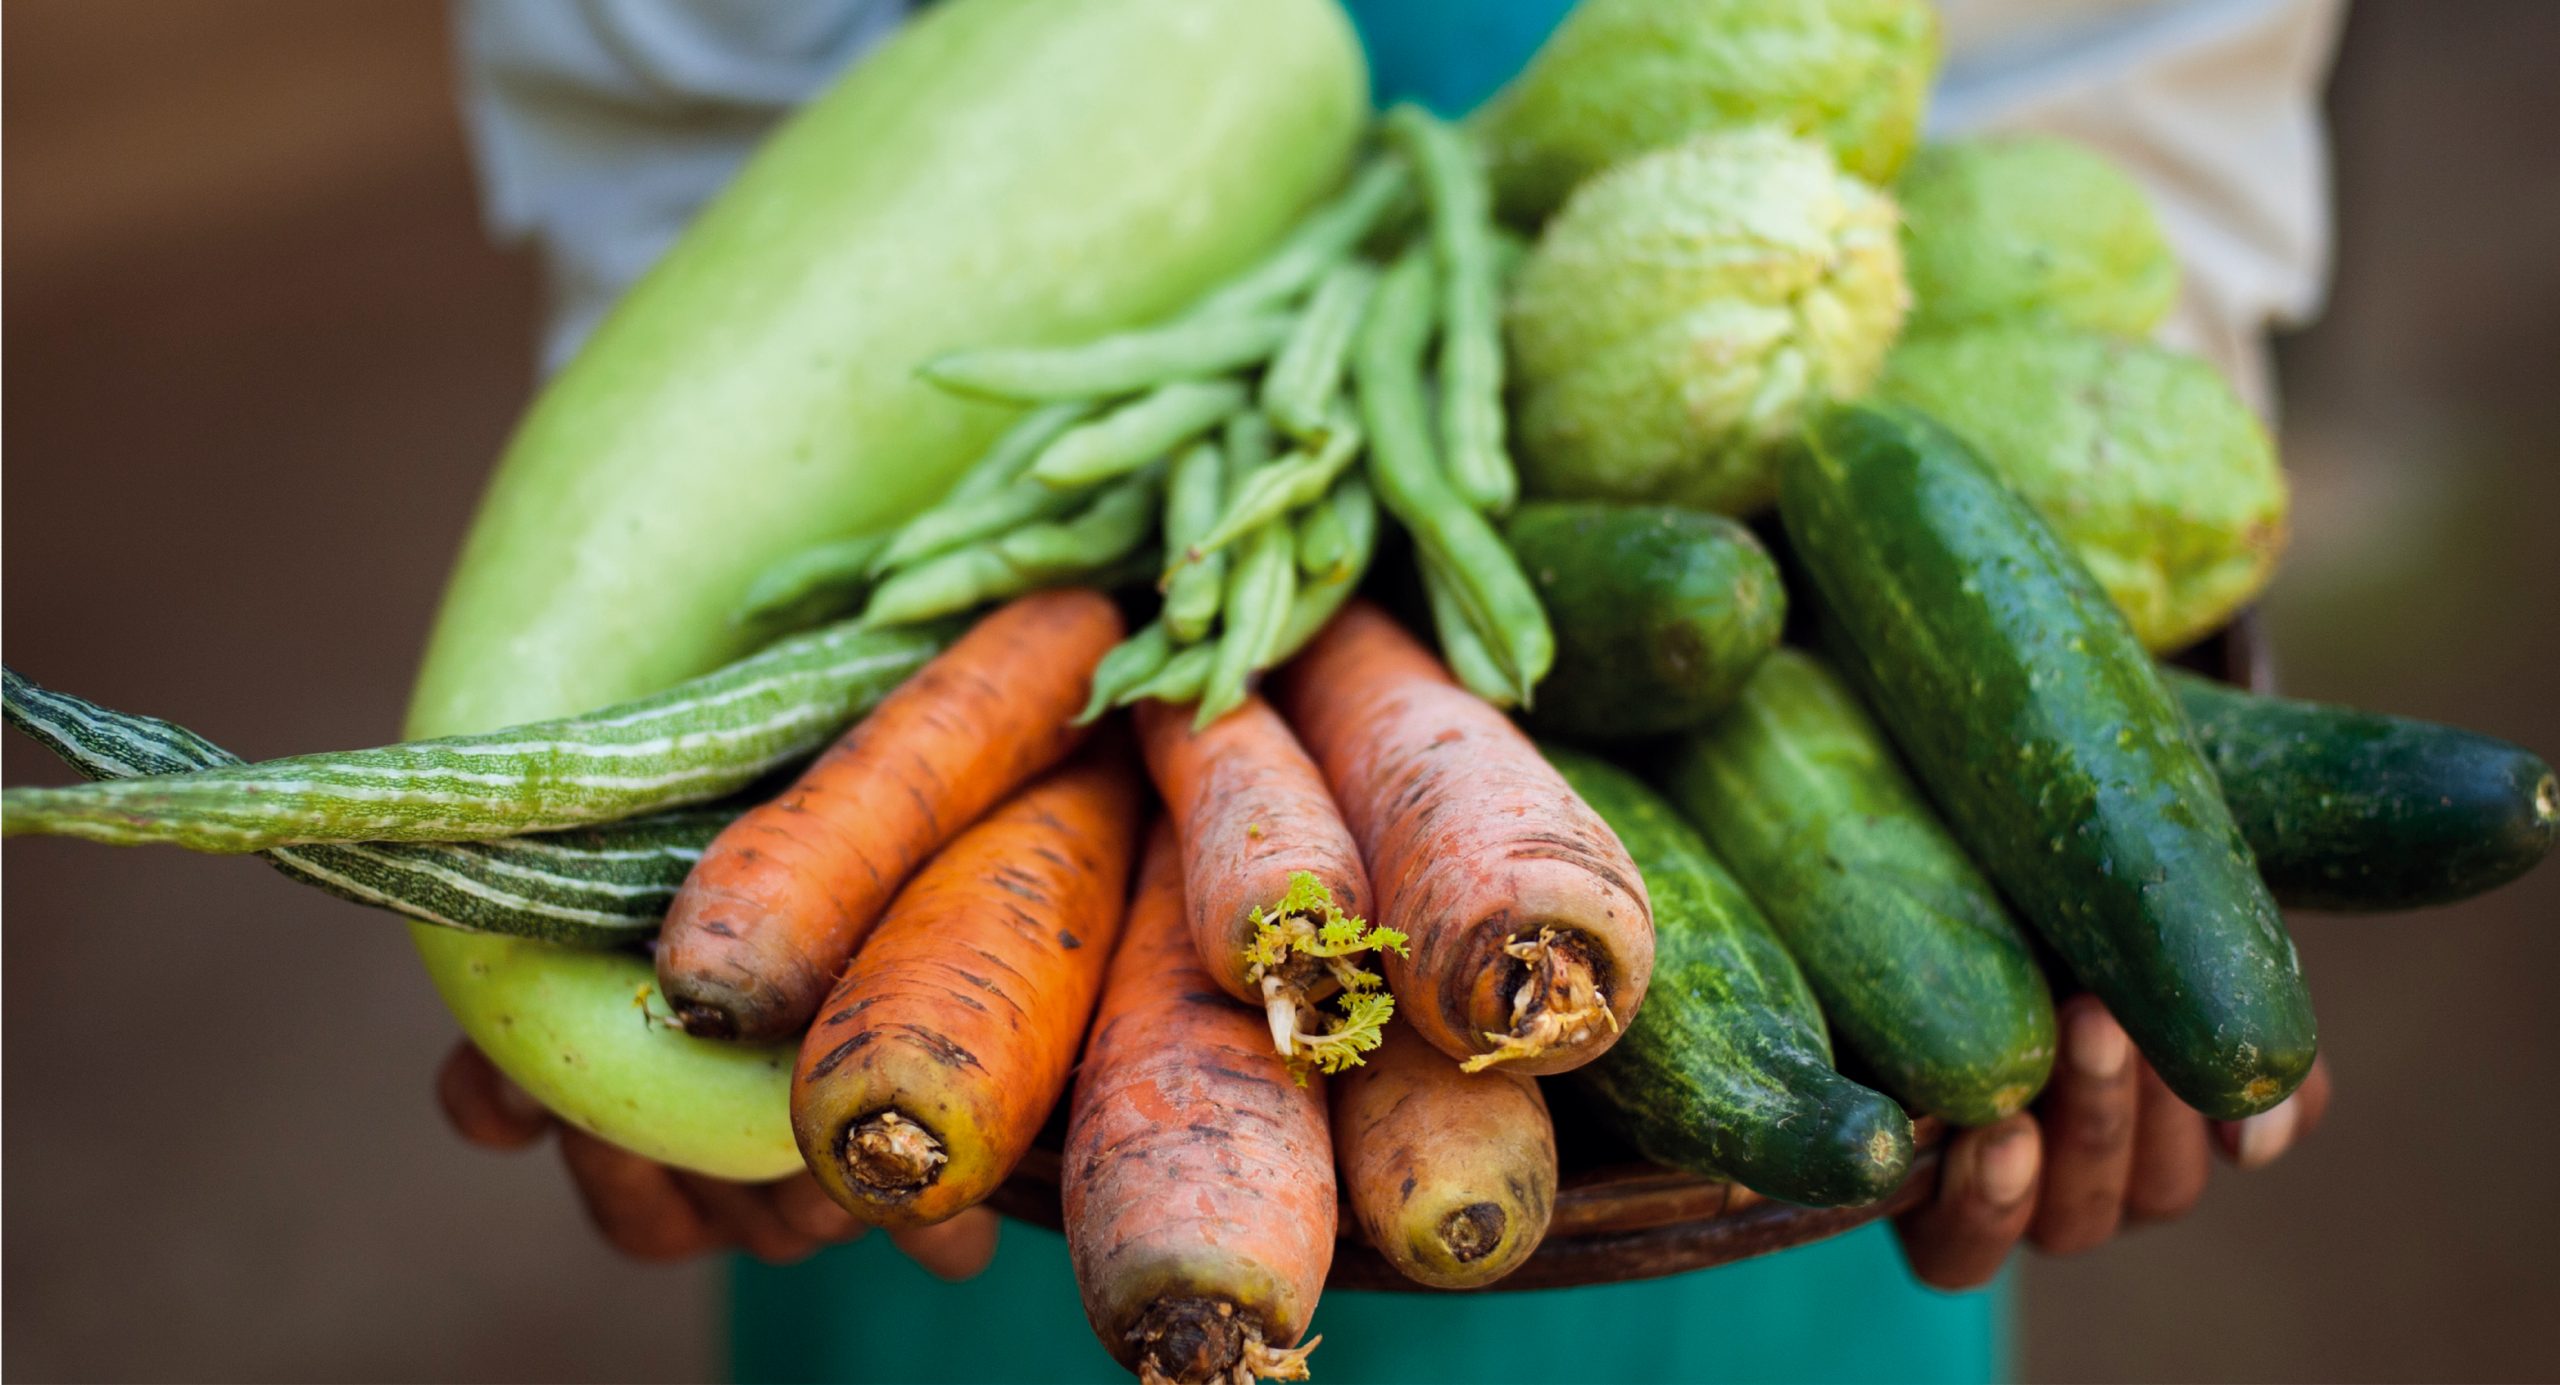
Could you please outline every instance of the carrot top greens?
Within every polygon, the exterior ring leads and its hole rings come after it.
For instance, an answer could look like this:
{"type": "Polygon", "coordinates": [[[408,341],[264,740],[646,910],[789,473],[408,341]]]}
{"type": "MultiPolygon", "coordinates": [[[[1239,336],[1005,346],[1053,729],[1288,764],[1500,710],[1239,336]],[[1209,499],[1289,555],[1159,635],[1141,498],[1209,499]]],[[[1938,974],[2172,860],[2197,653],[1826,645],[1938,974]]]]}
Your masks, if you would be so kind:
{"type": "Polygon", "coordinates": [[[1361,1061],[1359,1055],[1377,1047],[1395,1004],[1380,975],[1355,964],[1354,958],[1385,948],[1405,953],[1408,940],[1405,933],[1343,913],[1330,890],[1311,871],[1292,872],[1282,898],[1269,911],[1257,905],[1250,916],[1258,931],[1245,952],[1253,977],[1264,993],[1274,1040],[1303,1081],[1307,1064],[1331,1074],[1361,1061]],[[1318,1013],[1329,1027],[1311,1031],[1300,1024],[1301,1008],[1318,1013]],[[1326,1011],[1323,1002],[1339,998],[1339,1009],[1326,1011]]]}

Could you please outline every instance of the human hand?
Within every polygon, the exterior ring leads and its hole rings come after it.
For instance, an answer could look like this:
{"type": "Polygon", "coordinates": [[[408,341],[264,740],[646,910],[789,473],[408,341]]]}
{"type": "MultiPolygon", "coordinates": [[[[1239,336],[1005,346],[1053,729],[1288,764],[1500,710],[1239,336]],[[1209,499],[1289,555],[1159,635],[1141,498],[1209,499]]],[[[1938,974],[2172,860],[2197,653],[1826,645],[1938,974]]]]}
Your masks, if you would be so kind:
{"type": "Polygon", "coordinates": [[[2058,1018],[2062,1046],[2051,1083],[2033,1108],[1986,1127],[1955,1133],[1943,1151],[1940,1183],[1931,1200],[1900,1215],[1896,1226],[1906,1258],[1919,1279],[1941,1289],[1974,1288],[1992,1279],[2022,1237],[2048,1254],[2076,1254],[2108,1243],[2128,1224],[2173,1220],[2191,1210],[2204,1190],[2213,1148],[2244,1172],[2267,1166],[2318,1125],[2330,1098],[2331,1082],[2325,1059],[2318,1060],[2302,1086],[2281,1105],[2241,1122],[2211,1122],[2174,1096],[2096,998],[2082,994],[2065,1003],[2058,1018]]]}
{"type": "MultiPolygon", "coordinates": [[[[647,1160],[559,1121],[466,1042],[456,1043],[436,1079],[439,1102],[455,1131],[472,1144],[501,1151],[525,1148],[556,1132],[562,1159],[593,1223],[608,1242],[628,1257],[655,1262],[683,1260],[715,1250],[739,1248],[771,1264],[794,1263],[829,1245],[855,1240],[870,1230],[829,1198],[805,1171],[767,1184],[740,1184],[683,1171],[647,1160]]],[[[928,1271],[945,1280],[965,1280],[984,1270],[995,1249],[998,1223],[993,1212],[977,1207],[936,1226],[889,1232],[894,1245],[928,1271]]]]}

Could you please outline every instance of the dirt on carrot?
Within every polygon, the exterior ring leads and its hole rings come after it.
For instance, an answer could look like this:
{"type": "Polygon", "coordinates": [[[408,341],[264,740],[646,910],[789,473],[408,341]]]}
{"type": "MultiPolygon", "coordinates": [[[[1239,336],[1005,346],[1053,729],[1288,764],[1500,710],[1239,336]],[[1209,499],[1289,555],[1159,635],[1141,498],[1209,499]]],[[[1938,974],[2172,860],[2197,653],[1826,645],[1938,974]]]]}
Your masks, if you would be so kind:
{"type": "Polygon", "coordinates": [[[1110,737],[1025,788],[941,850],[899,894],[826,1002],[803,1044],[791,1090],[793,1133],[818,1182],[840,1203],[868,1222],[899,1227],[936,1223],[985,1199],[1027,1152],[1065,1086],[1120,928],[1137,837],[1142,793],[1123,737],[1110,737]]]}
{"type": "Polygon", "coordinates": [[[1365,923],[1370,887],[1355,844],[1316,766],[1277,714],[1257,695],[1204,729],[1194,729],[1188,710],[1153,701],[1138,704],[1135,719],[1150,770],[1181,841],[1187,924],[1204,965],[1229,994],[1264,1010],[1276,1052],[1327,1072],[1340,1071],[1377,1043],[1395,1004],[1380,975],[1365,965],[1370,951],[1404,946],[1395,931],[1365,923]]]}
{"type": "Polygon", "coordinates": [[[1259,1016],[1224,993],[1201,965],[1184,917],[1180,855],[1171,826],[1160,823],[1148,842],[1138,888],[1075,1086],[1062,1177],[1065,1234],[1088,1319],[1105,1347],[1144,1382],[1247,1385],[1256,1378],[1303,1379],[1316,1338],[1301,1343],[1331,1262],[1337,1228],[1337,1190],[1321,1080],[1303,1086],[1271,1047],[1259,1016]]]}
{"type": "Polygon", "coordinates": [[[1494,1282],[1518,1267],[1540,1244],[1553,1211],[1558,1174],[1553,1125],[1535,1079],[1506,1067],[1475,1075],[1407,1029],[1392,1033],[1366,1064],[1330,1082],[1337,1169],[1350,1207],[1367,1240],[1401,1272],[1419,1283],[1443,1289],[1475,1288],[1494,1282]]]}
{"type": "Polygon", "coordinates": [[[1611,1045],[1642,999],[1653,963],[1653,925],[1641,876],[1613,832],[1570,788],[1506,716],[1458,686],[1436,659],[1375,605],[1354,601],[1278,679],[1276,704],[1321,768],[1368,867],[1382,924],[1408,937],[1410,954],[1386,953],[1383,964],[1402,1013],[1424,1038],[1474,1071],[1500,1062],[1532,1075],[1565,1071],[1587,1062],[1611,1045]]]}
{"type": "Polygon", "coordinates": [[[993,612],[891,695],[824,754],[783,795],[737,819],[706,850],[672,903],[657,946],[659,987],[687,1032],[704,1037],[774,1040],[798,1035],[815,1013],[824,993],[905,879],[939,847],[1022,783],[1062,759],[1082,735],[1073,724],[1094,667],[1123,632],[1110,601],[1090,590],[1059,590],[1026,595],[993,612]]]}

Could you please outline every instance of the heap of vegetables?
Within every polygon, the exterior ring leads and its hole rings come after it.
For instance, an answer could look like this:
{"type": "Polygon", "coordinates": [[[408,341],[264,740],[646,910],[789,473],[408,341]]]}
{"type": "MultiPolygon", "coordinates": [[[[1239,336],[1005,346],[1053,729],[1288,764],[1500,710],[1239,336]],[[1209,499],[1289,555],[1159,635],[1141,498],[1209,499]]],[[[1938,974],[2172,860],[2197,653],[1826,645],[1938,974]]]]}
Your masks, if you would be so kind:
{"type": "Polygon", "coordinates": [[[922,1225],[987,1199],[1065,1102],[1067,1238],[1095,1332],[1143,1380],[1300,1378],[1339,1217],[1419,1284],[1482,1288],[1535,1255],[1560,1187],[1549,1078],[1646,1158],[1807,1206],[1871,1205],[1907,1178],[1918,1116],[1987,1124],[2032,1102],[2054,1062],[2054,1004],[2034,939],[2106,1002],[2180,1097],[2220,1118],[2268,1109],[2308,1072],[2317,1033],[2279,904],[2392,909],[2462,898],[2529,870],[2560,832],[2560,785],[2533,755],[2463,731],[2225,690],[2154,664],[2246,603],[2274,559],[2284,493],[2266,437],[2208,368],[2134,340],[2164,307],[2163,251],[2137,191],[2089,156],[2036,144],[1922,151],[1901,225],[1887,188],[1917,129],[1935,31],[1912,0],[1667,5],[1591,0],[1475,127],[1396,109],[1364,155],[1357,49],[1324,0],[1202,7],[1180,0],[950,0],[780,133],[527,416],[464,554],[403,745],[246,764],[189,731],[7,678],[7,717],[96,783],[5,792],[5,830],[262,855],[293,878],[402,914],[471,1039],[564,1118],[653,1158],[736,1179],[807,1169],[867,1222],[922,1225]],[[1745,523],[1774,499],[1787,568],[1745,523]]]}

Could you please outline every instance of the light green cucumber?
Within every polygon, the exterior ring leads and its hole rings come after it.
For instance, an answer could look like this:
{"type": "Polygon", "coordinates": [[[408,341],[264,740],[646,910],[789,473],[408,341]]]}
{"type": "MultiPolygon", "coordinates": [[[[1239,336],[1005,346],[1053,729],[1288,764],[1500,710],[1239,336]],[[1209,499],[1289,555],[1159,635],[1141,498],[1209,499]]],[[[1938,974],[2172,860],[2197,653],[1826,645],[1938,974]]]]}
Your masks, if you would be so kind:
{"type": "Polygon", "coordinates": [[[1811,983],[1836,1033],[1886,1091],[1912,1108],[1966,1125],[1986,1125],[2024,1107],[2044,1085],[2056,1052],[2052,997],[2026,934],[1908,777],[1885,737],[1837,674],[1806,653],[1780,648],[1764,659],[1731,708],[1672,752],[1670,794],[1764,911],[1811,983]]]}

